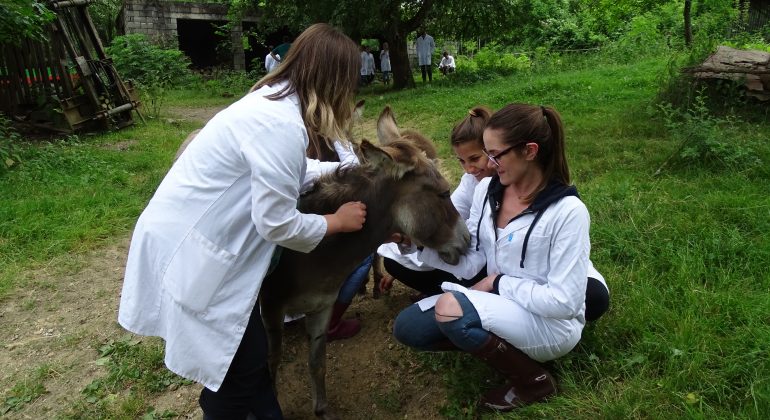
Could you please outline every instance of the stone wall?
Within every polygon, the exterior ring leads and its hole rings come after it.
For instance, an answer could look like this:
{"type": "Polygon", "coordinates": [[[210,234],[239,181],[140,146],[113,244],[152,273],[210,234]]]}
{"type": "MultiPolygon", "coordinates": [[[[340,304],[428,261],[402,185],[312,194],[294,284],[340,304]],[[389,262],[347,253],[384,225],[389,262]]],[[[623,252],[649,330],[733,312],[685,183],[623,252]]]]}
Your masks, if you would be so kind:
{"type": "MultiPolygon", "coordinates": [[[[119,18],[118,26],[124,34],[140,33],[157,42],[166,45],[177,45],[177,19],[183,19],[213,21],[226,21],[228,8],[226,4],[212,3],[180,2],[164,0],[125,0],[119,18]]],[[[231,34],[233,49],[233,68],[238,69],[245,69],[245,56],[240,39],[242,34],[241,23],[239,22],[233,26],[231,34]]],[[[246,16],[242,21],[257,22],[258,18],[254,16],[246,16]]]]}

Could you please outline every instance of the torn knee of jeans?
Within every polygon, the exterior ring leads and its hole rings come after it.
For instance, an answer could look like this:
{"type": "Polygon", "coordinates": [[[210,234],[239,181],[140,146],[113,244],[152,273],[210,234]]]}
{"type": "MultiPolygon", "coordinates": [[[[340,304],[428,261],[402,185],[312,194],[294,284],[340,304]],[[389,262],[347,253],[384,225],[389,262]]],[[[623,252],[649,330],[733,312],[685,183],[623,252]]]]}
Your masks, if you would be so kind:
{"type": "Polygon", "coordinates": [[[444,293],[439,298],[434,309],[436,322],[449,322],[461,318],[463,314],[462,308],[456,298],[450,293],[444,293]]]}

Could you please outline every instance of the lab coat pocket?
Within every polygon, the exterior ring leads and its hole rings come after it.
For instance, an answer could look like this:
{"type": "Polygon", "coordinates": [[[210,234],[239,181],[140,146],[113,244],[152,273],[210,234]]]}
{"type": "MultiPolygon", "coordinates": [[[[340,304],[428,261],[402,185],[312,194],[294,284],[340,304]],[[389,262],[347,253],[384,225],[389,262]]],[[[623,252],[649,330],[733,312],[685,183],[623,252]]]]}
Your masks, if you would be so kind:
{"type": "Polygon", "coordinates": [[[203,311],[220,288],[237,256],[229,252],[211,241],[196,230],[193,230],[183,242],[173,257],[166,271],[164,279],[165,286],[168,292],[177,303],[195,312],[203,311]]]}

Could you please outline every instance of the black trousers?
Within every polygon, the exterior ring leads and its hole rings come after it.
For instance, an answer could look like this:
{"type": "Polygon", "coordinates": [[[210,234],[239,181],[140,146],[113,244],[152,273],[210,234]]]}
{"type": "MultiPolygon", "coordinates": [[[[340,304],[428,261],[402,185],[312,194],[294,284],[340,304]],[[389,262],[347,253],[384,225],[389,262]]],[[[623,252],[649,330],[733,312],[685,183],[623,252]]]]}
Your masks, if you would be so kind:
{"type": "Polygon", "coordinates": [[[257,419],[284,419],[274,391],[268,365],[267,355],[268,351],[266,334],[257,303],[251,315],[243,337],[222,384],[217,392],[212,391],[204,387],[199,398],[199,403],[204,413],[204,420],[244,420],[250,415],[257,419]]]}
{"type": "MultiPolygon", "coordinates": [[[[468,280],[458,280],[453,274],[437,269],[429,271],[415,271],[401,265],[392,259],[384,258],[384,267],[389,274],[409,287],[429,296],[443,293],[439,285],[445,281],[456,283],[469,287],[484,278],[487,274],[485,268],[473,278],[468,280]]],[[[586,306],[585,317],[587,321],[594,321],[600,318],[609,308],[609,293],[607,289],[599,280],[589,277],[587,282],[586,295],[586,306]]]]}
{"type": "Polygon", "coordinates": [[[432,82],[432,65],[422,65],[420,66],[421,70],[422,80],[424,83],[426,80],[426,73],[430,82],[431,80],[432,82]]]}
{"type": "Polygon", "coordinates": [[[414,271],[403,266],[391,259],[387,258],[383,258],[384,267],[389,274],[409,287],[429,296],[444,293],[440,286],[442,282],[447,282],[458,283],[468,288],[486,276],[486,270],[484,269],[473,278],[466,280],[458,280],[453,274],[437,269],[426,271],[414,271]]]}

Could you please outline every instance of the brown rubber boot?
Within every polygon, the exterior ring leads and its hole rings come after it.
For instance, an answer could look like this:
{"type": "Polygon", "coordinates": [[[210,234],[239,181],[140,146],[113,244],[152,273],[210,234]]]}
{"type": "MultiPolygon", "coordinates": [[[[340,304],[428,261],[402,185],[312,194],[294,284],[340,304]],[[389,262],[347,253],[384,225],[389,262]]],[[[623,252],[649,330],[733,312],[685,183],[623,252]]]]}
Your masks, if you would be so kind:
{"type": "Polygon", "coordinates": [[[556,393],[556,384],[551,374],[538,363],[530,358],[520,350],[495,335],[491,334],[489,339],[481,348],[472,354],[505,376],[509,382],[504,386],[490,391],[482,396],[479,405],[484,408],[500,411],[509,411],[515,408],[541,401],[556,393]]]}
{"type": "Polygon", "coordinates": [[[327,333],[327,342],[350,338],[356,335],[361,329],[361,322],[357,319],[350,319],[342,320],[342,317],[349,305],[335,302],[327,333]]]}

